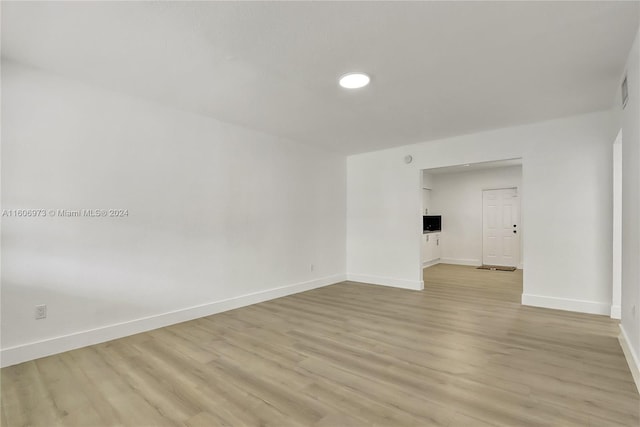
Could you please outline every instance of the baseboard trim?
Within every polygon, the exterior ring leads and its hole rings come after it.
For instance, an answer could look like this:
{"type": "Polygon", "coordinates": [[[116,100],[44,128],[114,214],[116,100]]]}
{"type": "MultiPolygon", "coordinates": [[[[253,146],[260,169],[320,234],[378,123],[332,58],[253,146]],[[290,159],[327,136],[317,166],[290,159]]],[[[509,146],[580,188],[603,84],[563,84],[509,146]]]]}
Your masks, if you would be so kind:
{"type": "Polygon", "coordinates": [[[441,258],[440,261],[441,263],[458,265],[473,266],[481,266],[482,264],[481,260],[475,259],[468,259],[448,258],[441,258]]]}
{"type": "Polygon", "coordinates": [[[621,332],[618,338],[627,362],[635,383],[637,391],[640,393],[640,360],[635,352],[631,346],[629,342],[628,336],[625,330],[620,323],[620,330],[621,332]]]}
{"type": "Polygon", "coordinates": [[[562,310],[585,313],[591,314],[610,315],[611,308],[609,304],[591,301],[543,296],[528,294],[522,294],[522,305],[539,307],[562,310]]]}
{"type": "Polygon", "coordinates": [[[436,258],[436,259],[425,261],[422,263],[422,267],[425,268],[438,264],[441,262],[439,258],[436,258]]]}
{"type": "Polygon", "coordinates": [[[610,311],[610,317],[614,319],[621,319],[621,306],[619,305],[612,305],[610,311]]]}
{"type": "Polygon", "coordinates": [[[347,279],[345,274],[335,275],[247,294],[240,296],[195,306],[115,324],[30,343],[7,348],[0,351],[0,366],[5,367],[51,355],[112,340],[187,321],[293,294],[341,282],[347,279]]]}
{"type": "Polygon", "coordinates": [[[347,280],[357,282],[394,287],[415,290],[424,290],[424,281],[400,279],[387,277],[357,274],[347,274],[347,280]]]}

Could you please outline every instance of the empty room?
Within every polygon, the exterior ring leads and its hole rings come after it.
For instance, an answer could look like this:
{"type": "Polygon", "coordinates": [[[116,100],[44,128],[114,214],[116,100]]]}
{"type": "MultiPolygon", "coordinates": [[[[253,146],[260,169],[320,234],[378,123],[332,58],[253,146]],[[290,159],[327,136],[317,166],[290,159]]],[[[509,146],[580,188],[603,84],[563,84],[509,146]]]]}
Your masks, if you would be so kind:
{"type": "Polygon", "coordinates": [[[1,12],[0,426],[328,426],[637,426],[640,422],[640,1],[552,2],[222,2],[210,1],[1,2],[1,12]]]}

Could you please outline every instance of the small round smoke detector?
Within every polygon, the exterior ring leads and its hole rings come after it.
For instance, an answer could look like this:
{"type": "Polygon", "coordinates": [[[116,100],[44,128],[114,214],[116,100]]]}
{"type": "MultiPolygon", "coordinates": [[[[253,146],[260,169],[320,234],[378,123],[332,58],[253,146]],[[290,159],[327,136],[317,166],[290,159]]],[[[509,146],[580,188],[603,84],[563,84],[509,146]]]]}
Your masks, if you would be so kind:
{"type": "Polygon", "coordinates": [[[411,155],[406,155],[404,158],[404,162],[407,164],[410,164],[411,163],[413,159],[411,155]]]}

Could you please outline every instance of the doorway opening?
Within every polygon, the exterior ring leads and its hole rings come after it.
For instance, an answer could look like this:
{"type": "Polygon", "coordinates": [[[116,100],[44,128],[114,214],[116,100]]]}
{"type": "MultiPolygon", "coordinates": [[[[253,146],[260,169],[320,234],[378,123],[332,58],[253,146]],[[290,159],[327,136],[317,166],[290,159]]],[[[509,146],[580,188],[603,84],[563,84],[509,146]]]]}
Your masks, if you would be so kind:
{"type": "Polygon", "coordinates": [[[520,207],[523,197],[522,172],[522,158],[475,163],[422,170],[422,208],[423,224],[421,252],[425,289],[436,281],[441,284],[445,282],[465,286],[476,286],[480,292],[496,292],[504,298],[520,303],[522,291],[524,225],[520,207]],[[494,266],[483,270],[477,269],[483,265],[494,266]],[[504,269],[512,271],[495,271],[504,269]]]}

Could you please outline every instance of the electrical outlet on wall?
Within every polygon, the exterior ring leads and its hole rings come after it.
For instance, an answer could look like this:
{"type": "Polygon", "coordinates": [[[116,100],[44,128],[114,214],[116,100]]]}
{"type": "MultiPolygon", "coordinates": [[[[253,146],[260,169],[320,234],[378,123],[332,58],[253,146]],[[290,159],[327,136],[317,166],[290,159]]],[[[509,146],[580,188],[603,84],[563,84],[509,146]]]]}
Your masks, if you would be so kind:
{"type": "Polygon", "coordinates": [[[310,271],[313,272],[314,270],[314,264],[310,264],[310,271]]]}
{"type": "Polygon", "coordinates": [[[35,307],[35,319],[43,319],[47,317],[47,306],[45,305],[38,305],[36,306],[35,307]]]}

